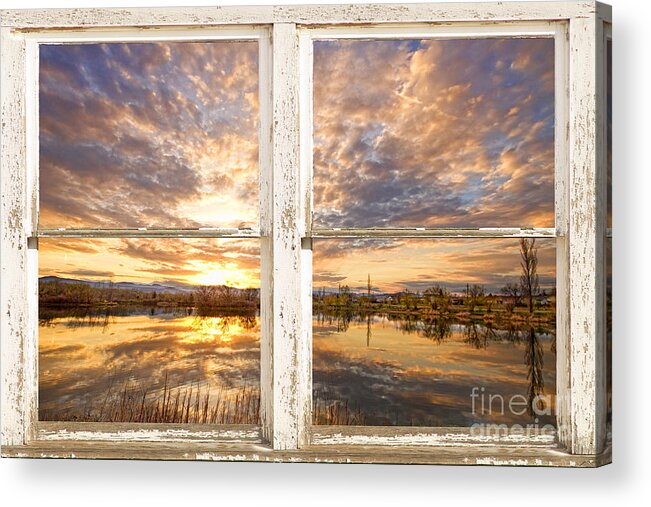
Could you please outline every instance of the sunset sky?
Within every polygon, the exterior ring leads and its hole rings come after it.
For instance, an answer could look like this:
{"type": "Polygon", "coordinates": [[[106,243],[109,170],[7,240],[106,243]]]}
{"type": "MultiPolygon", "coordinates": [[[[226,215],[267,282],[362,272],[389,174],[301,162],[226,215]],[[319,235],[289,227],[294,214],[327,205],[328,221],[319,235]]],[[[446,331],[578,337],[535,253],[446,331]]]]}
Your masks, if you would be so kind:
{"type": "Polygon", "coordinates": [[[44,227],[255,227],[258,219],[258,109],[257,42],[172,42],[168,43],[127,43],[40,46],[40,225],[44,227]]]}
{"type": "Polygon", "coordinates": [[[504,226],[553,227],[554,191],[554,41],[550,39],[479,39],[471,40],[391,41],[317,41],[314,52],[315,111],[314,144],[315,224],[338,227],[394,226],[485,227],[504,226]]]}
{"type": "MultiPolygon", "coordinates": [[[[554,45],[553,39],[478,39],[474,40],[384,41],[319,41],[314,47],[314,222],[316,226],[345,227],[421,226],[426,227],[554,227],[554,45]]],[[[369,273],[376,291],[423,290],[436,283],[454,291],[473,283],[484,284],[488,290],[496,291],[520,275],[518,240],[436,240],[314,241],[314,288],[334,289],[340,284],[365,290],[369,273]]],[[[538,241],[541,285],[549,289],[555,281],[555,256],[553,241],[538,241]]]]}
{"type": "Polygon", "coordinates": [[[59,276],[98,281],[105,280],[145,283],[162,283],[204,285],[227,285],[240,288],[260,287],[259,261],[259,240],[255,239],[61,239],[40,239],[39,244],[39,276],[59,276]]]}
{"type": "MultiPolygon", "coordinates": [[[[334,290],[340,285],[347,285],[355,292],[366,292],[369,274],[373,292],[423,291],[435,285],[444,287],[451,291],[464,291],[467,283],[484,285],[487,292],[499,293],[506,283],[517,283],[521,274],[519,247],[519,239],[478,239],[458,240],[454,239],[336,240],[315,240],[313,244],[314,274],[313,287],[334,290]]],[[[538,250],[538,269],[540,287],[548,291],[555,286],[555,255],[554,240],[536,240],[538,250]]]]}
{"type": "MultiPolygon", "coordinates": [[[[553,39],[485,39],[437,41],[325,41],[315,43],[314,185],[315,225],[349,227],[384,226],[520,226],[553,227],[554,123],[553,39]]],[[[215,42],[127,43],[41,46],[40,100],[40,227],[257,227],[258,217],[258,71],[256,42],[215,42]]],[[[451,286],[482,282],[491,288],[518,274],[517,241],[386,240],[372,242],[314,241],[314,288],[358,284],[370,271],[378,290],[422,289],[433,282],[451,286]]],[[[41,242],[40,275],[149,282],[224,283],[240,287],[259,286],[259,252],[257,240],[50,240],[41,242]]],[[[553,286],[554,242],[540,242],[541,280],[553,286]]]]}

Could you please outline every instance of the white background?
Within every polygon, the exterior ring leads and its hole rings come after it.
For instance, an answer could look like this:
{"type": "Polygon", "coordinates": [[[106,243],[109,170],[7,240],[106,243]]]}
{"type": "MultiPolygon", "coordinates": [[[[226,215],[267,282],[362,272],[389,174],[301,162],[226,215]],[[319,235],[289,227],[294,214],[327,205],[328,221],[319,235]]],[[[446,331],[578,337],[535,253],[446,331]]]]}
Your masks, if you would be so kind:
{"type": "MultiPolygon", "coordinates": [[[[0,459],[0,505],[68,506],[73,505],[123,506],[130,505],[246,505],[261,504],[345,506],[435,504],[474,505],[647,505],[651,497],[651,445],[649,390],[651,386],[651,296],[649,235],[643,229],[649,227],[650,177],[649,149],[651,145],[650,108],[651,3],[640,0],[612,0],[614,16],[614,331],[614,464],[595,470],[470,467],[273,464],[242,463],[150,462],[0,459]]],[[[66,1],[0,0],[2,8],[166,6],[181,5],[181,0],[116,0],[66,1]]],[[[227,0],[227,4],[306,3],[310,1],[273,0],[227,0]]],[[[220,2],[192,0],[191,5],[215,4],[220,2]]],[[[325,0],[310,0],[315,3],[332,3],[325,0]]]]}

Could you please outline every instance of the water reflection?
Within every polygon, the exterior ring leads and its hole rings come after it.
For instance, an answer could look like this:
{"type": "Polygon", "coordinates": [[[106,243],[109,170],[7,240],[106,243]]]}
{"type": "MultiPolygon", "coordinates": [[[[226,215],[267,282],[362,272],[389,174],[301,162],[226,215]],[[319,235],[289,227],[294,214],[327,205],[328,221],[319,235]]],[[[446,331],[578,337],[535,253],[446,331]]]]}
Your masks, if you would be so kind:
{"type": "Polygon", "coordinates": [[[428,317],[339,311],[315,314],[313,324],[314,348],[314,422],[320,424],[411,425],[426,426],[467,426],[478,423],[533,424],[554,424],[553,405],[555,389],[555,338],[553,328],[522,323],[459,319],[449,315],[428,317]],[[471,395],[474,387],[477,398],[473,402],[471,395]],[[514,410],[508,407],[512,398],[514,410]]]}
{"type": "Polygon", "coordinates": [[[177,422],[171,414],[174,408],[186,407],[188,422],[256,422],[259,399],[259,316],[254,312],[198,312],[192,308],[126,307],[111,306],[100,309],[63,309],[41,308],[39,318],[39,416],[41,420],[112,420],[121,418],[165,422],[177,422]],[[166,403],[169,410],[165,412],[161,407],[166,403]],[[124,406],[110,408],[111,403],[124,406]]]}

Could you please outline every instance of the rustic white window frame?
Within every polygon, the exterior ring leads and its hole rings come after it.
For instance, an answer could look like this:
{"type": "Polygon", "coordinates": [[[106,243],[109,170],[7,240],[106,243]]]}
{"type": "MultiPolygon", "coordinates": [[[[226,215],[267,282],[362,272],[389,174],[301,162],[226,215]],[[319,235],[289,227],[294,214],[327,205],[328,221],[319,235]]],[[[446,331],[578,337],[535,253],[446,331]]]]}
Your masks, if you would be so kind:
{"type": "Polygon", "coordinates": [[[611,7],[595,2],[552,2],[168,8],[0,11],[1,71],[1,230],[0,321],[2,393],[1,443],[3,456],[289,461],[374,462],[597,466],[611,461],[606,424],[606,361],[604,252],[605,220],[605,40],[610,37],[611,7]],[[311,426],[311,277],[311,239],[323,237],[555,237],[557,262],[557,326],[557,433],[510,432],[476,436],[469,428],[395,428],[311,426]],[[556,102],[555,228],[549,229],[311,229],[312,119],[311,41],[321,38],[495,37],[500,36],[547,36],[555,38],[556,102]],[[85,423],[46,423],[37,421],[37,250],[39,237],[236,237],[261,238],[261,426],[148,425],[85,423]],[[259,45],[260,113],[260,229],[130,230],[37,230],[38,202],[38,43],[150,40],[221,40],[257,40],[259,45]]]}

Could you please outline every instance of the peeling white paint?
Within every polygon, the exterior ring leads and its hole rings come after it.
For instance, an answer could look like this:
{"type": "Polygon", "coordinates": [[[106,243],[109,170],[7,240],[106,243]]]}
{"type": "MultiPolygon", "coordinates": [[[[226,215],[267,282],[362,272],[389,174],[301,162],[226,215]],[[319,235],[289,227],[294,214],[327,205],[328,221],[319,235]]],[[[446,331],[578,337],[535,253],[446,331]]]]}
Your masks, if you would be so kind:
{"type": "Polygon", "coordinates": [[[292,23],[278,23],[273,26],[273,53],[271,71],[271,106],[272,110],[271,155],[272,178],[271,189],[273,196],[270,200],[272,208],[271,238],[269,247],[272,269],[269,307],[270,305],[271,331],[270,342],[262,346],[263,354],[262,383],[263,387],[263,434],[275,449],[295,449],[308,443],[308,432],[310,388],[304,375],[300,373],[303,361],[307,360],[300,303],[301,285],[301,253],[302,243],[298,228],[299,218],[299,126],[298,122],[299,102],[299,51],[297,26],[292,23]]]}
{"type": "Polygon", "coordinates": [[[250,6],[235,6],[176,8],[68,9],[28,10],[6,10],[0,11],[3,26],[31,28],[48,27],[62,28],[75,27],[91,27],[195,25],[217,25],[295,23],[309,25],[365,23],[463,22],[494,21],[523,21],[565,19],[589,15],[597,9],[594,1],[560,1],[556,2],[504,2],[404,4],[307,5],[250,6]]]}
{"type": "Polygon", "coordinates": [[[491,465],[514,466],[526,466],[530,465],[529,460],[523,459],[502,459],[495,457],[486,457],[484,458],[478,458],[475,460],[475,464],[480,465],[491,465]]]}
{"type": "Polygon", "coordinates": [[[47,442],[36,446],[26,446],[3,448],[3,456],[22,457],[36,457],[136,459],[176,459],[211,461],[235,461],[305,463],[402,463],[425,464],[474,464],[496,466],[528,466],[595,467],[601,462],[609,461],[609,455],[601,457],[599,462],[594,456],[586,456],[581,459],[573,459],[572,455],[547,449],[495,447],[489,450],[482,448],[469,449],[464,447],[423,449],[413,448],[396,449],[379,446],[354,446],[332,447],[313,446],[298,450],[279,451],[268,448],[263,452],[254,452],[249,445],[231,445],[222,449],[216,444],[209,448],[204,444],[170,444],[160,448],[154,444],[91,443],[70,443],[73,447],[63,446],[56,442],[47,442]]]}
{"type": "Polygon", "coordinates": [[[207,228],[185,229],[154,229],[143,228],[121,229],[77,229],[55,228],[42,228],[37,231],[37,236],[43,238],[147,238],[258,238],[260,235],[260,230],[252,228],[207,228]]]}
{"type": "Polygon", "coordinates": [[[221,440],[236,442],[248,441],[260,438],[260,430],[226,430],[204,431],[178,429],[160,430],[151,430],[147,429],[118,431],[111,432],[107,431],[90,430],[86,431],[61,429],[56,431],[39,430],[38,439],[46,441],[72,441],[76,440],[83,441],[138,442],[213,442],[221,440]]]}
{"type": "Polygon", "coordinates": [[[380,237],[403,238],[552,238],[556,237],[556,229],[552,228],[467,228],[463,229],[445,228],[366,228],[362,229],[346,228],[312,228],[312,238],[357,238],[380,237]]]}
{"type": "Polygon", "coordinates": [[[473,435],[469,433],[428,433],[424,432],[418,433],[403,433],[392,435],[378,434],[372,435],[372,429],[367,432],[370,434],[344,434],[340,433],[328,434],[320,434],[318,429],[314,429],[312,440],[313,444],[326,445],[378,445],[411,446],[419,445],[426,446],[484,446],[507,445],[546,446],[551,447],[556,446],[555,435],[536,435],[530,436],[519,434],[497,435],[473,435]]]}
{"type": "MultiPolygon", "coordinates": [[[[225,454],[211,453],[197,453],[195,456],[196,460],[205,461],[247,461],[247,456],[243,454],[229,455],[225,454]]],[[[253,456],[249,456],[249,460],[253,460],[253,456]]]]}
{"type": "Polygon", "coordinates": [[[28,439],[35,414],[36,400],[34,344],[30,341],[36,323],[29,321],[27,304],[29,297],[27,270],[28,262],[28,246],[26,231],[28,219],[26,189],[27,182],[25,134],[26,118],[26,82],[26,44],[22,37],[14,36],[8,28],[2,28],[0,32],[1,69],[0,104],[1,111],[0,140],[0,196],[0,259],[0,323],[1,355],[0,359],[2,406],[0,437],[0,445],[21,445],[28,439]]]}
{"type": "Polygon", "coordinates": [[[576,454],[598,454],[603,451],[606,441],[606,354],[604,254],[603,241],[606,231],[606,205],[603,193],[606,168],[603,154],[605,107],[602,94],[604,86],[604,53],[603,20],[594,14],[570,20],[570,38],[569,155],[569,274],[570,344],[569,350],[570,368],[570,389],[568,430],[563,432],[564,444],[576,454]]]}

